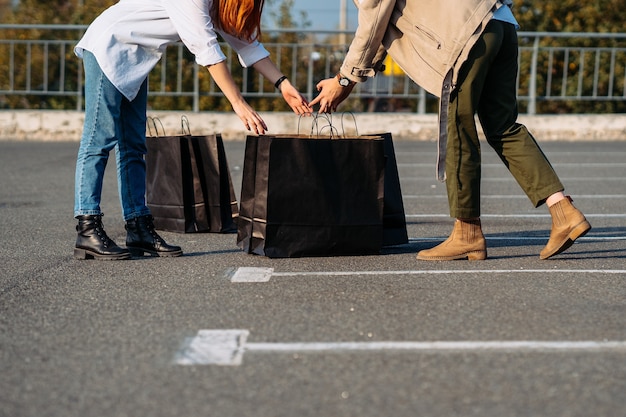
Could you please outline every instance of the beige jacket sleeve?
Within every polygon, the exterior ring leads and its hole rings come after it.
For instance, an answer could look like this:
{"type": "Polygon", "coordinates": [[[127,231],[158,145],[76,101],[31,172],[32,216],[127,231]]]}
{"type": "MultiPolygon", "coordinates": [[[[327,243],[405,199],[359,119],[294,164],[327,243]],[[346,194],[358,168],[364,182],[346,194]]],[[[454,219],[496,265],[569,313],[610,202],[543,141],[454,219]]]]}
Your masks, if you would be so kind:
{"type": "Polygon", "coordinates": [[[395,0],[353,0],[359,10],[358,15],[358,26],[354,37],[340,70],[343,75],[353,81],[362,82],[383,69],[382,63],[386,55],[382,42],[388,27],[396,2],[395,0]]]}

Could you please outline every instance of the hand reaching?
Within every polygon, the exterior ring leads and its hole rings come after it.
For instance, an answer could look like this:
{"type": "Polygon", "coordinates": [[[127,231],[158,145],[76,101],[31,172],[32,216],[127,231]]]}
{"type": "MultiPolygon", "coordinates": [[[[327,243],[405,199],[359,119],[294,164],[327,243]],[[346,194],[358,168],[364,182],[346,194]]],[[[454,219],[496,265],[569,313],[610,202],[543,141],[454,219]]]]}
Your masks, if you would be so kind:
{"type": "Polygon", "coordinates": [[[309,105],[312,107],[317,104],[320,104],[319,112],[324,113],[330,113],[336,111],[339,104],[345,100],[349,95],[354,87],[355,83],[345,87],[339,85],[336,77],[321,80],[317,85],[317,89],[320,93],[315,99],[311,101],[309,105]]]}
{"type": "MultiPolygon", "coordinates": [[[[260,116],[245,100],[233,104],[233,108],[235,112],[243,122],[246,129],[260,135],[265,133],[268,129],[266,124],[260,116]]],[[[313,111],[305,97],[299,93],[297,89],[287,80],[281,82],[280,90],[286,102],[297,115],[310,115],[313,111]]]]}
{"type": "Polygon", "coordinates": [[[242,99],[238,102],[232,103],[233,109],[238,116],[241,120],[248,131],[251,131],[259,135],[264,134],[268,129],[266,124],[260,116],[246,101],[242,99]]]}
{"type": "Polygon", "coordinates": [[[311,114],[313,110],[306,99],[288,80],[284,80],[280,86],[280,90],[285,101],[297,115],[307,115],[311,114]]]}

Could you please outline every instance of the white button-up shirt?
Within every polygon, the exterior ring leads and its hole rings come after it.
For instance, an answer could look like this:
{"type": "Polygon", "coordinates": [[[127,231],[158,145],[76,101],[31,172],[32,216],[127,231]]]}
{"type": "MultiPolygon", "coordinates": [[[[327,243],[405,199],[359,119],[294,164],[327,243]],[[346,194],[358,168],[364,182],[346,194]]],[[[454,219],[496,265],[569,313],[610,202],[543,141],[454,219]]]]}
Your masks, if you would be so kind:
{"type": "Polygon", "coordinates": [[[84,50],[90,51],[96,58],[105,75],[125,97],[131,100],[135,98],[142,83],[160,59],[167,45],[180,41],[195,55],[197,64],[204,66],[218,63],[227,59],[218,45],[217,32],[232,46],[239,56],[239,60],[245,68],[268,56],[269,52],[257,40],[251,43],[223,33],[214,27],[209,12],[214,0],[120,0],[95,19],[75,48],[76,55],[82,58],[84,50]]]}

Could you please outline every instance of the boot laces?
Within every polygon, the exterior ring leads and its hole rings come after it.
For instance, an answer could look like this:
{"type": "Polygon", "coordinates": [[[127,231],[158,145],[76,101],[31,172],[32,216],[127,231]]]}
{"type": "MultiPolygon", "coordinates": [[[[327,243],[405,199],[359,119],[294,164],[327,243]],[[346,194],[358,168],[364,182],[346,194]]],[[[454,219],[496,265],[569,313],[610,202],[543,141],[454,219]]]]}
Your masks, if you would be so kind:
{"type": "Polygon", "coordinates": [[[155,227],[153,223],[153,218],[147,218],[146,224],[146,228],[156,243],[157,242],[162,242],[162,239],[158,234],[155,229],[155,227]]]}
{"type": "Polygon", "coordinates": [[[104,246],[108,248],[111,241],[111,240],[108,236],[105,231],[101,220],[96,220],[95,223],[95,230],[96,234],[98,237],[102,242],[104,246]]]}

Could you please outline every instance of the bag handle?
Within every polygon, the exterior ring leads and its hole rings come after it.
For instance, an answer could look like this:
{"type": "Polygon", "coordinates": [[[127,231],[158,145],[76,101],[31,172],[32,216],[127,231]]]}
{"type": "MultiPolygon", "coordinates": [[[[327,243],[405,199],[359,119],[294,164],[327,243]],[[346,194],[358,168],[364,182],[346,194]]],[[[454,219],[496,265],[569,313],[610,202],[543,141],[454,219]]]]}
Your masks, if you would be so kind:
{"type": "Polygon", "coordinates": [[[343,112],[341,118],[341,126],[343,134],[343,137],[346,137],[345,129],[344,124],[344,116],[347,114],[349,114],[353,119],[355,130],[355,135],[358,136],[359,136],[357,123],[356,120],[354,113],[350,112],[343,112]]]}
{"type": "Polygon", "coordinates": [[[321,132],[326,128],[330,129],[329,130],[329,139],[338,139],[342,136],[339,133],[338,129],[334,126],[332,121],[333,117],[332,118],[332,113],[324,113],[320,116],[316,117],[316,122],[319,117],[326,119],[328,123],[320,129],[318,133],[318,138],[319,136],[319,132],[321,132]]]}
{"type": "MultiPolygon", "coordinates": [[[[355,135],[359,137],[357,121],[353,112],[343,112],[340,119],[341,133],[337,127],[333,125],[333,113],[318,113],[314,114],[310,133],[308,137],[315,137],[320,138],[321,132],[328,128],[329,130],[328,138],[333,139],[346,138],[346,131],[344,123],[346,115],[348,115],[352,117],[354,123],[355,135]],[[324,126],[320,127],[320,119],[325,119],[327,123],[324,126]],[[317,127],[316,135],[313,133],[317,127]]],[[[298,121],[298,129],[297,133],[300,134],[300,121],[303,116],[301,114],[298,121]]]]}
{"type": "MultiPolygon", "coordinates": [[[[312,119],[311,128],[309,135],[310,138],[321,138],[320,134],[325,128],[329,128],[330,130],[328,138],[332,139],[336,139],[340,137],[339,133],[336,127],[332,126],[332,114],[322,113],[311,114],[312,119]],[[327,124],[321,127],[319,121],[321,119],[326,119],[327,124]]],[[[304,115],[300,115],[298,121],[297,134],[300,135],[300,123],[303,116],[304,115]]]]}
{"type": "MultiPolygon", "coordinates": [[[[311,126],[311,130],[309,136],[309,137],[313,137],[313,132],[316,127],[318,128],[317,131],[317,136],[319,136],[319,129],[318,125],[317,120],[317,116],[310,115],[314,118],[313,119],[311,126]]],[[[299,115],[298,119],[297,130],[297,135],[300,135],[300,125],[301,121],[304,116],[305,115],[299,115]]]]}
{"type": "Polygon", "coordinates": [[[159,118],[158,117],[154,117],[148,116],[146,120],[146,124],[147,130],[150,136],[152,137],[159,136],[159,131],[157,125],[157,121],[161,128],[162,132],[163,132],[162,136],[165,136],[165,130],[163,124],[159,118]],[[154,130],[154,134],[153,134],[151,126],[151,123],[154,130]]]}
{"type": "Polygon", "coordinates": [[[181,118],[181,134],[186,135],[191,135],[189,121],[186,115],[182,115],[181,118]],[[186,128],[186,132],[185,130],[186,128]]]}

